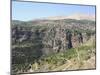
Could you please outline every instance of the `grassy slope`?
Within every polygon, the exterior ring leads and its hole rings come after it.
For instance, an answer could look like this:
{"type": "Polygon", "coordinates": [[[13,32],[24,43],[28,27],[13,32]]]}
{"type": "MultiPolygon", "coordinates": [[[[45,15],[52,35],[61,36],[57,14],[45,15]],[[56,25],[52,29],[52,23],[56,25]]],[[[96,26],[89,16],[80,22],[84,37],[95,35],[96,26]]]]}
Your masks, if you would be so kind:
{"type": "Polygon", "coordinates": [[[37,63],[33,64],[32,70],[33,68],[34,72],[38,72],[53,71],[60,71],[69,70],[84,69],[91,69],[95,68],[95,40],[93,36],[92,39],[91,39],[84,43],[80,45],[76,48],[73,48],[66,51],[66,52],[54,54],[44,58],[40,60],[40,64],[38,65],[37,63]]]}

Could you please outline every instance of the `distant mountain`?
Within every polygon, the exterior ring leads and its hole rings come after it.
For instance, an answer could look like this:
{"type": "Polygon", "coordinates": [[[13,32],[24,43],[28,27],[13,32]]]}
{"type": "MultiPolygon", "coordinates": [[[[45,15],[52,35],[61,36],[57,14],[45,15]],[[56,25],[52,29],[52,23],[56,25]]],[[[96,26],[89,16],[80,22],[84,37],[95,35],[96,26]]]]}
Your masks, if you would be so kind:
{"type": "Polygon", "coordinates": [[[44,19],[51,20],[57,20],[66,19],[70,19],[83,20],[90,20],[95,21],[95,15],[91,15],[81,14],[76,13],[78,14],[74,14],[69,16],[56,16],[44,18],[44,19]]]}
{"type": "Polygon", "coordinates": [[[37,26],[41,26],[48,27],[48,24],[50,28],[51,26],[51,29],[54,25],[58,27],[58,25],[60,25],[65,28],[68,29],[83,30],[88,30],[86,29],[91,30],[95,30],[95,16],[93,15],[79,14],[74,14],[70,16],[63,16],[49,17],[40,19],[36,19],[28,21],[22,21],[14,20],[12,21],[12,25],[16,26],[14,25],[21,26],[25,26],[29,27],[30,25],[30,27],[37,26]]]}

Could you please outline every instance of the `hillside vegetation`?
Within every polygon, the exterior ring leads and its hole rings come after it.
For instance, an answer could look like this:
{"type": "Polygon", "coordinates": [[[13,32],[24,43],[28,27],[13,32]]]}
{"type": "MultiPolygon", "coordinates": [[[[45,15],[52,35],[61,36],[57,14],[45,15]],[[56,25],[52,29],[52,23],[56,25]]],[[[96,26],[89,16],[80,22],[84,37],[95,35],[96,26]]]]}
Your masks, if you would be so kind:
{"type": "Polygon", "coordinates": [[[84,69],[95,69],[95,53],[96,55],[95,46],[96,48],[95,43],[96,42],[95,35],[95,21],[88,20],[84,20],[66,19],[62,19],[60,20],[44,20],[26,21],[28,22],[13,20],[12,23],[12,73],[18,73],[37,72],[41,72],[60,71],[75,70],[84,69]]]}

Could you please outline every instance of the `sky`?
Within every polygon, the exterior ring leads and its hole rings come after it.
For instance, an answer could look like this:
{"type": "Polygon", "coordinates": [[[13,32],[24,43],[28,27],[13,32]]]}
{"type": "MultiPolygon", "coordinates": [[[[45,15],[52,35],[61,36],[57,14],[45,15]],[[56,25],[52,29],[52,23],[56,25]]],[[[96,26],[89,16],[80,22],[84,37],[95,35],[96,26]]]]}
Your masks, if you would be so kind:
{"type": "Polygon", "coordinates": [[[23,2],[13,1],[12,4],[12,20],[18,20],[27,21],[35,19],[38,19],[46,17],[61,16],[66,16],[76,14],[78,13],[83,14],[91,15],[95,15],[95,6],[91,6],[81,5],[76,5],[62,4],[58,4],[44,3],[29,2],[23,2]]]}

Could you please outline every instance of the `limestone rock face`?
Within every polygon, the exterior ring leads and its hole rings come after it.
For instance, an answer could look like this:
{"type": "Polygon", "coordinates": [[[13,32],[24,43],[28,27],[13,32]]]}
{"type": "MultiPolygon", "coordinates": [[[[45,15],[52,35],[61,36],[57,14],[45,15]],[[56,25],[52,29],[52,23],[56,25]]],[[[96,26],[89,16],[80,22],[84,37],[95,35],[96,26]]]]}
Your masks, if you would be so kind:
{"type": "Polygon", "coordinates": [[[28,62],[33,61],[33,59],[36,61],[43,56],[55,53],[63,52],[71,48],[77,47],[79,44],[84,42],[90,38],[90,36],[94,34],[95,32],[94,29],[95,31],[94,25],[95,27],[95,22],[93,21],[77,20],[67,19],[69,20],[63,19],[65,20],[45,20],[28,22],[20,23],[19,24],[14,22],[12,28],[12,49],[13,63],[17,63],[28,62]],[[24,59],[24,61],[18,62],[17,62],[19,58],[22,60],[24,59]],[[93,31],[94,33],[89,33],[93,31]]]}

